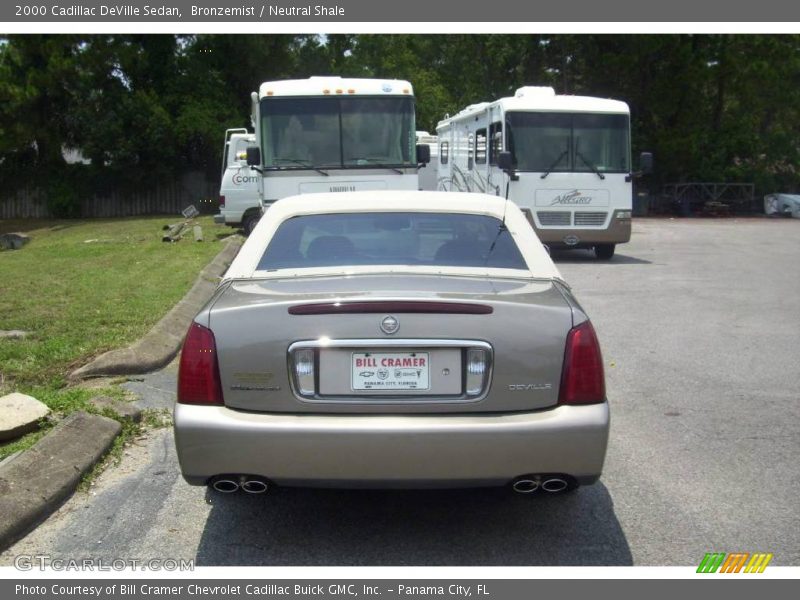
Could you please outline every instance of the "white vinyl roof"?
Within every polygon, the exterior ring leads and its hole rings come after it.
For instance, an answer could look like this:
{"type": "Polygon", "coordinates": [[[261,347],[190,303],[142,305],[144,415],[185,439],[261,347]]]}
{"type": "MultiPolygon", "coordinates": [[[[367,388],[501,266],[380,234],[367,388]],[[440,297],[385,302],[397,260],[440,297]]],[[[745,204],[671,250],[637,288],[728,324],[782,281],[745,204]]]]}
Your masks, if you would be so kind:
{"type": "Polygon", "coordinates": [[[306,194],[284,198],[272,203],[234,260],[223,279],[271,278],[299,276],[380,273],[436,274],[525,278],[563,279],[526,218],[515,204],[502,198],[485,194],[418,191],[381,191],[306,194]],[[525,270],[482,267],[379,265],[345,266],[293,269],[265,272],[257,271],[257,266],[276,230],[285,220],[302,215],[371,212],[414,212],[476,214],[491,216],[505,221],[506,226],[516,242],[529,268],[525,270]]]}

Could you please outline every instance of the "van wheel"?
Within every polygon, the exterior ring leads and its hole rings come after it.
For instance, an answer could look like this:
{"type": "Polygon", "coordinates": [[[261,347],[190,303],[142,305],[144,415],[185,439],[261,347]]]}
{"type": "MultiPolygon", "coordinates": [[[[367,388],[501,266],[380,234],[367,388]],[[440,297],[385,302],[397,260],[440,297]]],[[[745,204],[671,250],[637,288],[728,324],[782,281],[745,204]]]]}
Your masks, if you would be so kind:
{"type": "Polygon", "coordinates": [[[615,252],[615,244],[597,244],[594,248],[597,259],[604,260],[608,260],[612,258],[615,252]]]}
{"type": "Polygon", "coordinates": [[[260,217],[259,215],[251,213],[244,218],[242,225],[243,232],[248,236],[251,234],[258,222],[260,217]]]}

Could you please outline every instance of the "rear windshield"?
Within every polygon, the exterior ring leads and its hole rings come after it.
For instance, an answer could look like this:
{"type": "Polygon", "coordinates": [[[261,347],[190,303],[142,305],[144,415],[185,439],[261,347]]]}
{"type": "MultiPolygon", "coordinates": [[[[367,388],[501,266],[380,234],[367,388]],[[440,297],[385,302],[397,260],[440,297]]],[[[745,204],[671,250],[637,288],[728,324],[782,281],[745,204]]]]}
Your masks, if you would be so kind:
{"type": "Polygon", "coordinates": [[[298,216],[287,220],[280,225],[260,261],[257,270],[269,270],[339,266],[384,265],[419,265],[527,269],[526,264],[511,235],[499,219],[481,215],[442,213],[350,213],[298,216]]]}

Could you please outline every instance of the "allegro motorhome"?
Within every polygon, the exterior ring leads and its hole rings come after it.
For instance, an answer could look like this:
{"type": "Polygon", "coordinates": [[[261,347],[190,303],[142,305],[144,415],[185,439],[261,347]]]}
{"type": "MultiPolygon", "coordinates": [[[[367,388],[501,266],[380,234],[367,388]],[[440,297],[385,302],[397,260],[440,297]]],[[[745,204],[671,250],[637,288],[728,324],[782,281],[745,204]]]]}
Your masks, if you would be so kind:
{"type": "Polygon", "coordinates": [[[411,84],[404,80],[350,79],[338,77],[311,77],[307,79],[264,82],[252,96],[252,120],[255,130],[255,145],[248,146],[246,163],[250,168],[250,174],[258,177],[257,196],[253,201],[259,212],[277,199],[302,193],[395,189],[418,190],[418,168],[429,161],[430,147],[416,144],[415,101],[411,84]]]}
{"type": "MultiPolygon", "coordinates": [[[[516,91],[515,96],[469,106],[454,116],[445,118],[437,126],[439,163],[438,186],[439,190],[482,192],[506,196],[524,209],[541,241],[553,247],[593,248],[598,258],[611,258],[617,244],[629,241],[631,233],[632,179],[629,108],[625,102],[591,97],[559,95],[550,87],[523,87],[516,91]]],[[[642,153],[642,168],[649,170],[652,156],[642,153]]]]}

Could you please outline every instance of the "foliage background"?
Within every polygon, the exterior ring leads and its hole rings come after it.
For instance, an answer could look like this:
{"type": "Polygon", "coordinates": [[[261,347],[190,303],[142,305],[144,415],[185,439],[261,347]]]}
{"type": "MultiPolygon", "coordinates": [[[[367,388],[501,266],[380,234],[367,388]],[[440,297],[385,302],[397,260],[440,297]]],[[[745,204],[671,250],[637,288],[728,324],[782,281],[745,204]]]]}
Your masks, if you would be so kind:
{"type": "Polygon", "coordinates": [[[98,35],[25,35],[0,37],[0,185],[7,189],[34,181],[46,187],[49,205],[56,215],[74,216],[78,195],[108,186],[140,189],[189,170],[205,172],[208,179],[218,178],[224,128],[249,126],[249,93],[265,80],[328,74],[409,79],[416,89],[418,128],[434,132],[437,120],[470,104],[512,94],[520,85],[551,85],[560,93],[593,95],[623,99],[632,109],[634,155],[648,149],[657,156],[653,183],[692,181],[754,182],[757,194],[797,191],[800,118],[800,35],[132,35],[98,35]],[[66,165],[62,150],[77,149],[92,162],[87,165],[66,165]]]}

